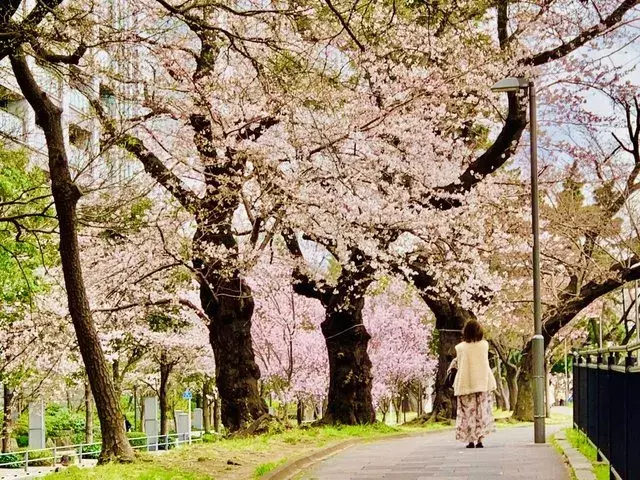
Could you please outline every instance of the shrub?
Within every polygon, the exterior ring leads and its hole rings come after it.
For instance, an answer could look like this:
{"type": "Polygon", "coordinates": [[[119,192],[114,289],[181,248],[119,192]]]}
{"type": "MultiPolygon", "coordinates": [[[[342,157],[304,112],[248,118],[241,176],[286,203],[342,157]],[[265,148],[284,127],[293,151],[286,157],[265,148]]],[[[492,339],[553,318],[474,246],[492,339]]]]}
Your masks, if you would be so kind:
{"type": "Polygon", "coordinates": [[[58,438],[63,436],[72,438],[75,434],[84,433],[85,425],[85,417],[84,413],[74,412],[70,411],[65,407],[55,404],[47,406],[45,422],[48,438],[58,438]]]}
{"type": "MultiPolygon", "coordinates": [[[[91,445],[86,445],[82,446],[82,459],[97,459],[101,451],[101,444],[93,444],[91,445]]],[[[78,454],[80,454],[80,447],[77,447],[78,454]]]]}
{"type": "Polygon", "coordinates": [[[28,446],[28,434],[21,434],[16,436],[16,438],[17,444],[19,448],[27,448],[28,446]]]}
{"type": "Polygon", "coordinates": [[[209,433],[205,433],[202,435],[202,439],[203,443],[213,443],[219,441],[221,437],[220,435],[209,433]]]}
{"type": "Polygon", "coordinates": [[[127,435],[132,446],[135,447],[141,447],[146,446],[147,442],[147,437],[145,433],[143,432],[128,432],[127,435]]]}
{"type": "Polygon", "coordinates": [[[0,468],[20,468],[24,465],[21,463],[11,463],[14,462],[20,462],[24,459],[24,455],[15,453],[5,453],[0,455],[0,465],[2,465],[0,468]]]}

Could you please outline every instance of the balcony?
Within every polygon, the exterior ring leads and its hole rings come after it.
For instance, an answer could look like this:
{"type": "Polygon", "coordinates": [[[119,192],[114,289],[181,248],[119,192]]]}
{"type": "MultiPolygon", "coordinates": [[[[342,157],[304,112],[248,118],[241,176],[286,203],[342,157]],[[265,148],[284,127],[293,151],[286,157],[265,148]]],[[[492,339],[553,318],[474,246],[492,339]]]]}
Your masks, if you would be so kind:
{"type": "Polygon", "coordinates": [[[72,111],[72,114],[77,114],[80,118],[84,119],[90,115],[90,103],[86,96],[81,93],[77,90],[71,89],[69,93],[69,105],[72,111]]]}
{"type": "Polygon", "coordinates": [[[8,137],[15,140],[22,141],[24,140],[24,124],[21,118],[0,108],[0,135],[8,137]]]}

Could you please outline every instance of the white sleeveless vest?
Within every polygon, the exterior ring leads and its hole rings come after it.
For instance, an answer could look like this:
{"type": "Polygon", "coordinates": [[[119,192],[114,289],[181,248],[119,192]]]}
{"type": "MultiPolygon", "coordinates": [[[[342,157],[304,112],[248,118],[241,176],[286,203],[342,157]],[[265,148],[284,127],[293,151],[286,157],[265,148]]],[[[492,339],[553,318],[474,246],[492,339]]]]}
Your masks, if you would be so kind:
{"type": "Polygon", "coordinates": [[[473,393],[494,391],[497,387],[495,379],[489,364],[488,354],[489,346],[486,340],[471,343],[463,342],[455,346],[457,357],[457,367],[458,369],[454,383],[454,392],[455,396],[465,395],[473,393]]]}

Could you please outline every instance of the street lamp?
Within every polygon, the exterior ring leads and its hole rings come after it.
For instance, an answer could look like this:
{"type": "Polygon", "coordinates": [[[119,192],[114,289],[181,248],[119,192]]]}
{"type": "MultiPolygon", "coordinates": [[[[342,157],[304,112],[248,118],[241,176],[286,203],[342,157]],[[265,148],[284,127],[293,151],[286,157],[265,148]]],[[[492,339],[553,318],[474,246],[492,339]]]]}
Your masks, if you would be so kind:
{"type": "Polygon", "coordinates": [[[544,340],[542,334],[541,309],[539,219],[537,144],[536,97],[534,81],[516,77],[509,77],[498,82],[490,88],[496,92],[517,92],[521,90],[526,90],[529,97],[530,158],[531,180],[531,196],[533,247],[533,273],[534,295],[534,334],[532,342],[534,385],[534,435],[535,443],[545,443],[545,419],[544,396],[545,383],[544,378],[544,340]]]}

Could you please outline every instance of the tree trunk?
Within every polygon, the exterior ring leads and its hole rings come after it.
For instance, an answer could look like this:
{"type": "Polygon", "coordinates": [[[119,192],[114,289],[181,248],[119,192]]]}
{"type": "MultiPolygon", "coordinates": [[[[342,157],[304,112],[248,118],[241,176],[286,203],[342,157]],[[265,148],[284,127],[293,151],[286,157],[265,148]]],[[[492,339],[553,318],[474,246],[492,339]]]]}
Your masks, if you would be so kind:
{"type": "Polygon", "coordinates": [[[211,394],[210,381],[208,377],[205,377],[203,384],[202,397],[203,421],[203,428],[205,433],[208,433],[211,429],[211,403],[209,398],[211,394]]]}
{"type": "Polygon", "coordinates": [[[133,392],[134,414],[134,419],[133,428],[135,432],[139,431],[138,428],[138,414],[139,406],[138,389],[136,385],[134,385],[133,388],[133,392]]]}
{"type": "Polygon", "coordinates": [[[297,423],[299,427],[303,422],[304,418],[304,404],[300,398],[297,402],[297,409],[296,411],[297,423]]]}
{"type": "Polygon", "coordinates": [[[113,382],[117,397],[120,398],[121,396],[122,379],[120,370],[119,359],[114,359],[112,363],[112,368],[113,382]]]}
{"type": "Polygon", "coordinates": [[[13,425],[13,412],[14,390],[5,383],[3,385],[3,411],[2,434],[2,453],[7,453],[10,451],[11,441],[11,434],[13,425]]]}
{"type": "Polygon", "coordinates": [[[394,401],[393,399],[393,404],[395,412],[395,416],[396,424],[400,425],[401,404],[401,400],[399,397],[395,397],[394,401]]]}
{"type": "Polygon", "coordinates": [[[549,379],[549,365],[547,361],[545,361],[544,381],[545,389],[545,412],[546,418],[551,418],[551,408],[553,401],[553,399],[549,397],[549,386],[550,388],[549,379]]]}
{"type": "Polygon", "coordinates": [[[268,414],[268,407],[258,391],[258,383],[260,372],[255,360],[251,336],[251,328],[254,305],[251,289],[241,278],[224,279],[216,275],[209,275],[206,282],[202,282],[200,292],[202,305],[209,319],[210,340],[214,353],[216,368],[216,383],[221,403],[221,420],[225,427],[231,431],[237,431],[253,421],[268,414]],[[212,286],[217,295],[211,291],[212,286]]]}
{"type": "Polygon", "coordinates": [[[84,385],[84,393],[85,415],[85,443],[89,444],[93,442],[93,419],[92,402],[92,398],[90,386],[88,380],[85,380],[84,385]]]}
{"type": "Polygon", "coordinates": [[[145,407],[144,394],[142,400],[140,407],[140,432],[145,433],[145,407]]]}
{"type": "Polygon", "coordinates": [[[515,404],[513,417],[518,420],[523,421],[533,421],[534,417],[533,404],[533,370],[532,353],[529,343],[523,353],[522,362],[516,385],[517,391],[517,401],[515,404]]]}
{"type": "Polygon", "coordinates": [[[497,388],[495,393],[496,397],[496,404],[498,408],[504,411],[510,410],[509,405],[509,398],[507,393],[504,388],[504,383],[502,377],[502,363],[499,356],[497,354],[495,357],[496,367],[494,372],[494,376],[496,381],[497,388]]]}
{"type": "Polygon", "coordinates": [[[518,379],[520,372],[520,368],[513,365],[509,363],[505,364],[505,365],[508,390],[509,394],[510,410],[514,410],[518,400],[518,379]]]}
{"type": "Polygon", "coordinates": [[[375,423],[375,415],[371,393],[372,383],[372,365],[367,352],[367,348],[370,336],[363,324],[362,311],[364,304],[364,294],[346,306],[344,301],[335,301],[326,307],[326,316],[321,326],[328,350],[330,377],[327,410],[322,423],[334,423],[350,425],[375,423]]]}
{"type": "Polygon", "coordinates": [[[11,62],[15,76],[23,94],[36,113],[36,122],[44,131],[47,146],[52,192],[59,224],[59,248],[70,314],[74,327],[79,348],[91,386],[101,424],[102,440],[102,449],[99,459],[100,463],[116,460],[129,461],[133,458],[133,451],[126,436],[124,421],[119,402],[101,345],[94,324],[86,293],[80,259],[80,249],[77,236],[77,203],[81,196],[81,192],[71,177],[68,163],[61,118],[62,112],[60,108],[53,104],[37,84],[30,70],[24,54],[17,50],[11,57],[11,62]]]}
{"type": "Polygon", "coordinates": [[[446,379],[447,371],[455,355],[455,347],[461,340],[461,332],[448,329],[438,330],[438,364],[435,381],[435,397],[433,403],[432,416],[434,420],[453,419],[456,417],[456,400],[452,388],[446,388],[444,384],[446,379]]]}
{"type": "Polygon", "coordinates": [[[173,363],[168,361],[164,352],[160,355],[160,378],[159,395],[160,417],[160,435],[164,436],[168,434],[168,415],[167,417],[168,409],[168,386],[170,374],[173,368],[173,363]]]}
{"type": "Polygon", "coordinates": [[[439,297],[433,293],[432,289],[438,283],[425,272],[417,269],[415,277],[411,277],[419,290],[421,297],[429,307],[436,318],[436,326],[438,337],[437,347],[438,355],[438,365],[436,373],[434,388],[435,394],[431,416],[432,420],[454,419],[456,415],[456,401],[453,389],[444,387],[447,371],[455,355],[455,347],[461,340],[461,333],[465,323],[469,320],[477,318],[473,312],[462,308],[446,296],[439,297]]]}
{"type": "Polygon", "coordinates": [[[213,417],[214,429],[216,433],[220,433],[220,404],[219,397],[216,393],[216,396],[214,397],[213,408],[213,417]]]}

